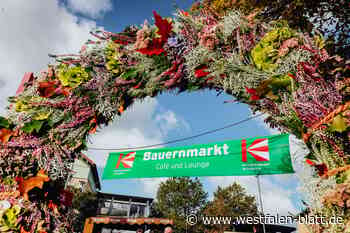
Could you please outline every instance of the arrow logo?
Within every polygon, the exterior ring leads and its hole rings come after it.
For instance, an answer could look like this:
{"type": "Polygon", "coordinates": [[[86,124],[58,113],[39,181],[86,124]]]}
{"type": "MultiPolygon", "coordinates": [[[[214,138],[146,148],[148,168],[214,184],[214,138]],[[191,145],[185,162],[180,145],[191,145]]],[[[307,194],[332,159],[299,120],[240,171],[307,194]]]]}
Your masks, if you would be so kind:
{"type": "Polygon", "coordinates": [[[124,154],[122,153],[120,154],[116,167],[117,170],[120,166],[120,164],[122,164],[124,168],[132,168],[133,166],[133,165],[135,158],[136,152],[130,152],[124,156],[124,154]]]}
{"type": "Polygon", "coordinates": [[[242,160],[243,162],[247,162],[247,152],[253,157],[254,157],[256,161],[269,161],[270,159],[269,149],[268,144],[268,139],[264,138],[260,139],[258,139],[254,140],[252,144],[248,147],[247,148],[247,143],[245,139],[242,140],[242,160]]]}

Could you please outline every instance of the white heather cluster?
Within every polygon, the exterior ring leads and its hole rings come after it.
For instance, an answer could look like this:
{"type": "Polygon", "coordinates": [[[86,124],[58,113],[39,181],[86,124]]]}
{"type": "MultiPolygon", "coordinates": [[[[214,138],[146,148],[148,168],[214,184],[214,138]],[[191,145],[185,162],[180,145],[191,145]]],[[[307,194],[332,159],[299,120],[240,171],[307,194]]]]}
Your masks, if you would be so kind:
{"type": "Polygon", "coordinates": [[[302,193],[305,197],[308,202],[311,206],[310,207],[317,211],[321,210],[323,206],[322,202],[322,198],[325,194],[326,192],[330,190],[334,190],[336,186],[336,181],[335,179],[331,177],[327,179],[318,179],[320,178],[315,176],[315,169],[309,166],[304,166],[303,170],[300,171],[297,175],[300,180],[302,185],[299,188],[300,193],[302,193]]]}
{"type": "Polygon", "coordinates": [[[195,79],[194,72],[197,67],[203,64],[207,64],[209,60],[214,60],[214,61],[218,59],[218,55],[214,52],[208,50],[206,47],[199,45],[192,50],[187,54],[185,55],[186,67],[189,74],[190,74],[188,78],[191,79],[191,78],[195,79]]]}
{"type": "Polygon", "coordinates": [[[297,66],[300,62],[309,61],[311,58],[311,53],[303,49],[294,49],[296,50],[292,50],[288,55],[281,59],[278,63],[278,67],[276,71],[276,72],[280,74],[284,74],[288,73],[292,71],[296,71],[297,70],[297,66]]]}
{"type": "Polygon", "coordinates": [[[256,69],[252,69],[251,66],[244,65],[240,60],[238,55],[234,54],[228,58],[225,62],[225,70],[229,77],[221,80],[223,86],[225,90],[230,90],[233,94],[238,94],[243,91],[246,86],[251,87],[257,87],[263,80],[267,79],[271,75],[263,71],[260,71],[256,69]]]}
{"type": "Polygon", "coordinates": [[[224,17],[223,22],[223,34],[225,39],[226,39],[231,36],[232,32],[238,27],[241,25],[241,13],[238,11],[233,11],[228,14],[228,15],[224,17]]]}

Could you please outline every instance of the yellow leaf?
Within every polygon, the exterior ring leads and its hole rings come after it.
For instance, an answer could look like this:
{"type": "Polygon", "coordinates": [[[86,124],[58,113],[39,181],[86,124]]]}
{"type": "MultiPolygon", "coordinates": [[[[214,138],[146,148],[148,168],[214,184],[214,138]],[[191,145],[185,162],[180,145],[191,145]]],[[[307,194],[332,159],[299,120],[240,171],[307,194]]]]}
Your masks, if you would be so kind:
{"type": "Polygon", "coordinates": [[[42,112],[38,112],[33,118],[35,120],[44,120],[48,118],[51,114],[51,112],[45,111],[40,111],[42,112]]]}
{"type": "Polygon", "coordinates": [[[330,127],[331,127],[331,130],[339,132],[343,132],[346,131],[347,127],[347,125],[345,120],[340,114],[335,117],[334,118],[330,127]]]}

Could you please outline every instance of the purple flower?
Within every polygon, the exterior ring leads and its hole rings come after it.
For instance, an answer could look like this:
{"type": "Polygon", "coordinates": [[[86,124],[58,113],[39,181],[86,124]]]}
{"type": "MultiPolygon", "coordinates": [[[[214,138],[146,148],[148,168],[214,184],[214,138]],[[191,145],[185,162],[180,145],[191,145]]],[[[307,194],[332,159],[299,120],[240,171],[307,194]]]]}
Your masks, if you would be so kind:
{"type": "Polygon", "coordinates": [[[178,41],[177,37],[172,37],[168,38],[168,45],[171,47],[177,47],[178,45],[178,41]]]}

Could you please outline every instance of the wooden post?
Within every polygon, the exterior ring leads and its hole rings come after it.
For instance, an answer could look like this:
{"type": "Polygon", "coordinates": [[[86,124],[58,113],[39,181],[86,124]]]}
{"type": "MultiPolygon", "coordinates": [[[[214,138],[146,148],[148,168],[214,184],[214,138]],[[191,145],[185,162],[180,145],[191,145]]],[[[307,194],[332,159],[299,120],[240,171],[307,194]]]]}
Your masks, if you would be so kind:
{"type": "Polygon", "coordinates": [[[93,231],[94,224],[91,218],[87,218],[85,221],[85,223],[83,233],[92,233],[93,231]]]}

